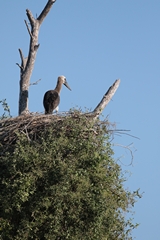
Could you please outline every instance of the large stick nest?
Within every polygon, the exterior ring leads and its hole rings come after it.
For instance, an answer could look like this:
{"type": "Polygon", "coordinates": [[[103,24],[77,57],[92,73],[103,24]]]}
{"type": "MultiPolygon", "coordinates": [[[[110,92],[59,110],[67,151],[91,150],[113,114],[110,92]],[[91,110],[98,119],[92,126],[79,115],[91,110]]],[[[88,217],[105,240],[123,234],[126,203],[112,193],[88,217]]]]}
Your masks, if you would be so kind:
{"type": "Polygon", "coordinates": [[[4,119],[0,121],[0,143],[4,145],[8,144],[6,145],[12,144],[16,141],[17,135],[17,133],[21,133],[25,135],[29,138],[31,135],[33,136],[37,133],[44,130],[45,129],[53,123],[57,122],[57,125],[67,117],[70,116],[76,117],[76,113],[71,113],[73,114],[67,114],[47,115],[42,115],[38,114],[28,115],[22,115],[17,117],[4,119]]]}
{"type": "Polygon", "coordinates": [[[0,121],[0,143],[1,149],[0,156],[4,155],[6,151],[12,153],[14,150],[14,146],[19,138],[19,135],[22,135],[30,141],[37,140],[41,138],[42,134],[46,133],[46,137],[51,126],[54,137],[58,137],[61,131],[65,128],[65,131],[68,137],[72,134],[73,126],[72,128],[73,121],[75,121],[82,126],[82,133],[84,138],[88,139],[88,133],[91,132],[96,136],[103,125],[105,128],[107,133],[113,130],[109,130],[111,124],[107,120],[105,121],[95,120],[90,113],[83,113],[79,111],[75,110],[70,112],[53,115],[35,114],[26,115],[22,115],[17,117],[4,119],[0,121]]]}

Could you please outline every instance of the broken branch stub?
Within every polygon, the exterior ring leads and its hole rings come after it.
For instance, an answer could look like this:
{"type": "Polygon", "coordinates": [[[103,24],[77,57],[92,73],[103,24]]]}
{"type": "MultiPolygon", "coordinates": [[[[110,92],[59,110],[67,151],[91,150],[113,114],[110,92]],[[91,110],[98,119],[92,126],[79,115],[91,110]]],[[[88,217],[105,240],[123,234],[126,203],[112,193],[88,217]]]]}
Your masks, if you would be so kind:
{"type": "Polygon", "coordinates": [[[92,112],[85,114],[86,116],[91,118],[93,119],[97,119],[102,112],[106,106],[110,101],[118,88],[120,83],[120,79],[117,79],[108,90],[105,94],[100,102],[92,112]]]}
{"type": "Polygon", "coordinates": [[[19,115],[28,113],[28,91],[30,84],[30,80],[34,66],[35,61],[37,52],[39,46],[38,41],[39,28],[45,18],[49,12],[52,6],[55,2],[55,0],[48,0],[47,4],[46,5],[42,11],[37,19],[34,18],[30,10],[27,9],[26,12],[30,25],[25,21],[26,26],[29,34],[30,36],[30,43],[29,52],[27,58],[23,57],[22,51],[20,48],[19,50],[21,61],[21,65],[17,64],[20,68],[20,84],[19,103],[19,115]]]}

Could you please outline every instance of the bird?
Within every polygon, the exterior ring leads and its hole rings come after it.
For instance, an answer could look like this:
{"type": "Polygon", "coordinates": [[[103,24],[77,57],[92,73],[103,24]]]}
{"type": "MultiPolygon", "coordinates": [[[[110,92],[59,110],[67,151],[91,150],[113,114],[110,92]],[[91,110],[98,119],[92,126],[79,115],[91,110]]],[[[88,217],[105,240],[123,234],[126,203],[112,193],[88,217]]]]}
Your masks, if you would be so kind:
{"type": "Polygon", "coordinates": [[[54,110],[57,110],[58,108],[58,106],[60,102],[60,93],[63,83],[70,91],[71,89],[68,84],[65,76],[61,75],[63,76],[59,76],[57,80],[57,84],[55,89],[53,90],[49,90],[44,94],[43,103],[45,111],[45,114],[52,114],[54,110]]]}

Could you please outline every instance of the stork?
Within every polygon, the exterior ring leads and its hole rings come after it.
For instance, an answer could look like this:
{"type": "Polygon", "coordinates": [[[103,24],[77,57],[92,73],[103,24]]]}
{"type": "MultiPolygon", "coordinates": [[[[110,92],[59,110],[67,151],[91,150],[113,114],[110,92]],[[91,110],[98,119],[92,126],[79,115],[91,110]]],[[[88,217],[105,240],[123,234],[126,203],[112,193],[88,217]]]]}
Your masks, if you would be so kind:
{"type": "Polygon", "coordinates": [[[54,90],[50,90],[45,93],[44,96],[43,103],[45,110],[45,114],[52,114],[53,110],[58,109],[58,106],[60,102],[60,92],[63,84],[70,90],[71,90],[66,80],[65,76],[59,76],[57,82],[56,88],[54,90]]]}

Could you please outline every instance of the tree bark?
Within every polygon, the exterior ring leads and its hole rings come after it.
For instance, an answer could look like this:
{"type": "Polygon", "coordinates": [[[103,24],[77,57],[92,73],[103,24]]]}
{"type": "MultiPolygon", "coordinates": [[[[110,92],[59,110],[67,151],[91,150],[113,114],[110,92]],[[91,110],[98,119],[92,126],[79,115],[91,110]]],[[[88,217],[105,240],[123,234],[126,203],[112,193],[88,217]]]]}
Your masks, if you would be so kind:
{"type": "Polygon", "coordinates": [[[19,103],[19,115],[26,114],[29,112],[28,107],[28,91],[30,84],[30,80],[34,66],[35,61],[37,52],[39,46],[38,41],[39,29],[45,17],[46,17],[50,10],[52,6],[56,1],[57,0],[48,0],[47,4],[46,5],[37,19],[34,18],[30,10],[26,9],[26,13],[31,27],[30,28],[26,20],[25,23],[29,34],[30,36],[30,43],[28,57],[24,58],[21,48],[19,50],[21,61],[21,65],[17,64],[20,68],[20,84],[19,103]]]}
{"type": "Polygon", "coordinates": [[[120,79],[117,79],[113,84],[108,90],[105,94],[100,102],[93,111],[85,115],[90,117],[96,119],[100,116],[100,115],[106,106],[110,101],[118,88],[120,83],[120,79]]]}

